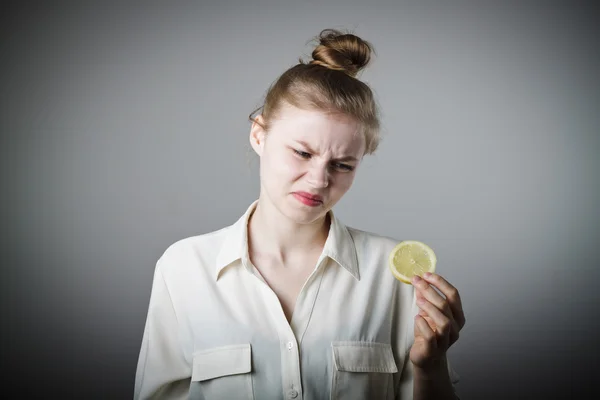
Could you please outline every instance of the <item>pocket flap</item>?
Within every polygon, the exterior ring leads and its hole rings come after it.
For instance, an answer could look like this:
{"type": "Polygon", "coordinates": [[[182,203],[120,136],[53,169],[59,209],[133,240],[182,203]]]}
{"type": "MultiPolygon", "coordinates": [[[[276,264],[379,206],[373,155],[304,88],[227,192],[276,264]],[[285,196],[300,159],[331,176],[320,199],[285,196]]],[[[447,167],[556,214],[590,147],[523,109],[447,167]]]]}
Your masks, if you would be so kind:
{"type": "Polygon", "coordinates": [[[193,358],[192,381],[202,381],[219,377],[230,375],[247,373],[251,372],[251,349],[250,344],[240,344],[207,349],[199,351],[194,353],[193,358]]]}
{"type": "Polygon", "coordinates": [[[383,343],[356,341],[346,341],[342,342],[332,342],[333,355],[336,369],[340,371],[353,372],[369,372],[396,373],[398,370],[394,358],[392,349],[390,344],[383,343]]]}

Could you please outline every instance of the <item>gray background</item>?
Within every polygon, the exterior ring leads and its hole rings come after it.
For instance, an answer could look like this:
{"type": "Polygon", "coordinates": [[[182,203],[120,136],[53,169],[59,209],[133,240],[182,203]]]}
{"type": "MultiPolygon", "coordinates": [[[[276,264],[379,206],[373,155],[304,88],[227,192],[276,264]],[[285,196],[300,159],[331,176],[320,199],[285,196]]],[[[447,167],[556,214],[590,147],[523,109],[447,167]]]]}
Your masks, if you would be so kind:
{"type": "Polygon", "coordinates": [[[599,13],[585,2],[397,1],[223,1],[210,2],[92,3],[86,2],[2,3],[0,100],[2,216],[2,387],[15,387],[24,397],[44,394],[63,397],[130,399],[155,262],[169,244],[182,238],[208,232],[233,223],[258,195],[258,159],[249,151],[247,115],[259,105],[269,84],[299,57],[310,55],[309,39],[325,27],[349,28],[375,45],[377,56],[360,78],[371,85],[382,108],[384,138],[379,152],[366,159],[351,190],[335,209],[348,225],[404,239],[419,239],[431,245],[439,257],[438,271],[460,288],[468,321],[460,339],[448,354],[462,378],[459,389],[463,399],[561,398],[558,394],[581,399],[596,389],[598,360],[597,303],[600,184],[600,100],[598,28],[599,13]]]}

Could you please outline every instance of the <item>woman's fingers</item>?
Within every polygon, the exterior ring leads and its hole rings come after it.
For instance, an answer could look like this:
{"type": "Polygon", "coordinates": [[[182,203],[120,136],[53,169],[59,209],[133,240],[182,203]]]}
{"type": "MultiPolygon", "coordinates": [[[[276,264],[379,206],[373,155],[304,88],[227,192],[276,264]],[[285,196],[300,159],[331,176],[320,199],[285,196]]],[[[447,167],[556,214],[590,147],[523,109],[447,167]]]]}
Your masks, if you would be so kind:
{"type": "Polygon", "coordinates": [[[426,299],[422,298],[417,300],[417,304],[421,309],[425,311],[435,324],[436,332],[440,335],[444,336],[449,337],[450,332],[452,324],[451,319],[449,318],[440,310],[434,305],[426,299]]]}
{"type": "Polygon", "coordinates": [[[441,275],[426,273],[423,277],[424,280],[434,286],[446,297],[446,301],[451,311],[453,317],[456,321],[460,330],[466,324],[466,320],[462,306],[462,303],[459,291],[443,277],[441,275]]]}
{"type": "Polygon", "coordinates": [[[425,319],[421,316],[415,316],[415,326],[419,333],[415,335],[416,337],[421,336],[424,340],[430,349],[432,350],[437,348],[437,338],[435,333],[425,319]]]}
{"type": "MultiPolygon", "coordinates": [[[[449,347],[456,342],[459,338],[460,334],[460,330],[456,321],[455,320],[451,320],[452,325],[450,330],[449,339],[449,347]]],[[[430,318],[426,311],[419,309],[418,315],[424,318],[434,332],[436,331],[436,325],[434,321],[430,318]]]]}
{"type": "Polygon", "coordinates": [[[440,275],[427,273],[422,277],[415,276],[412,283],[415,288],[415,292],[417,303],[420,309],[419,314],[430,327],[431,330],[449,347],[459,339],[460,332],[466,321],[459,292],[456,288],[440,275]]]}
{"type": "Polygon", "coordinates": [[[451,319],[453,318],[453,313],[451,308],[447,300],[430,284],[427,281],[416,276],[413,281],[413,285],[417,289],[416,294],[418,299],[423,297],[434,305],[444,314],[451,319]]]}

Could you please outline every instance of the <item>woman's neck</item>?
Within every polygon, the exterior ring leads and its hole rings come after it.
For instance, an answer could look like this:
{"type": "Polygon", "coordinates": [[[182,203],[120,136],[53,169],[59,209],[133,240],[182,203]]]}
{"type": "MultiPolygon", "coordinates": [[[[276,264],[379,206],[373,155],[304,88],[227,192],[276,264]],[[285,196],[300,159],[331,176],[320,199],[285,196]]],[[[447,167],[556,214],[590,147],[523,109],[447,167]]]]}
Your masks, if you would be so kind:
{"type": "Polygon", "coordinates": [[[259,201],[248,222],[248,231],[249,241],[253,252],[262,254],[278,260],[285,264],[285,260],[303,254],[311,254],[316,251],[321,252],[328,235],[330,222],[328,215],[308,224],[300,224],[287,218],[269,201],[259,201]]]}

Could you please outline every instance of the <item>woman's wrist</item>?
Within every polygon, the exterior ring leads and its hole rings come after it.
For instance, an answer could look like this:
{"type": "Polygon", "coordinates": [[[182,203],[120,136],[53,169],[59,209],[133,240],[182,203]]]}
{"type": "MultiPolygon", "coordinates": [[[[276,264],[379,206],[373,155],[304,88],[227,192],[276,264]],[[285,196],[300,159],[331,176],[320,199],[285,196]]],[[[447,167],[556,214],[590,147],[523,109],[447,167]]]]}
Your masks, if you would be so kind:
{"type": "Polygon", "coordinates": [[[450,377],[447,363],[445,358],[437,363],[426,368],[414,367],[414,400],[425,400],[434,399],[439,400],[444,399],[452,400],[456,399],[450,377]]]}

